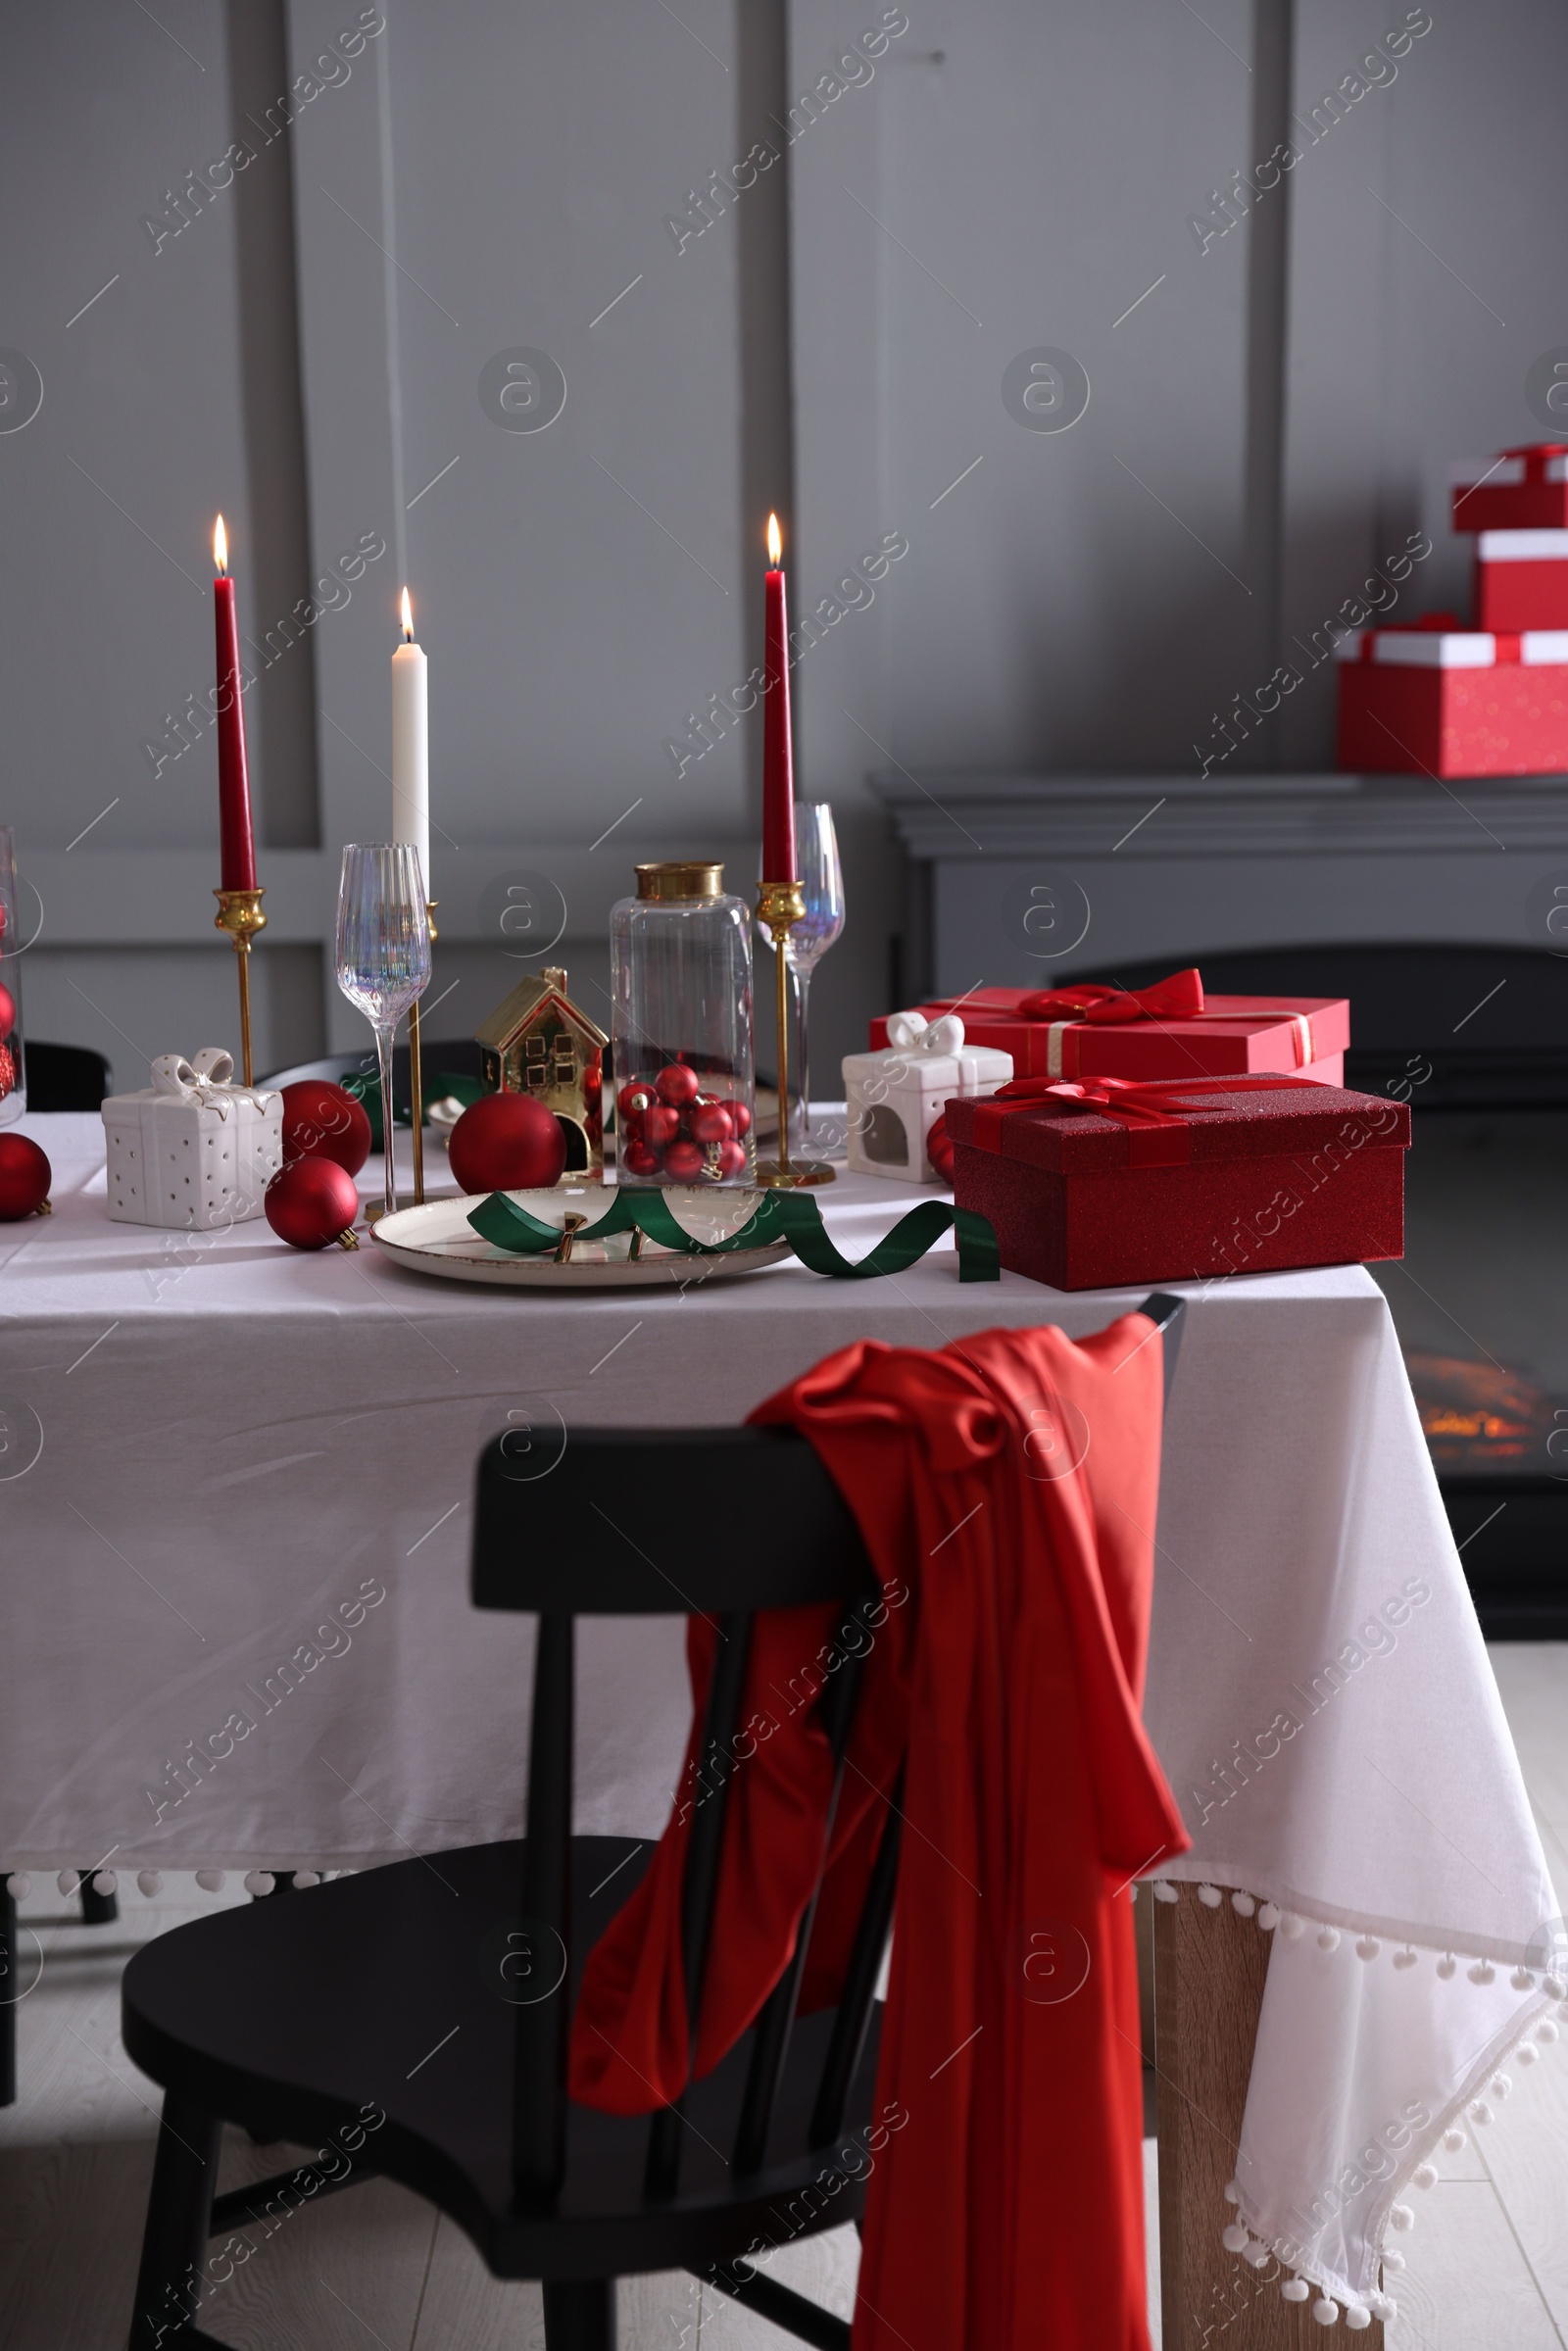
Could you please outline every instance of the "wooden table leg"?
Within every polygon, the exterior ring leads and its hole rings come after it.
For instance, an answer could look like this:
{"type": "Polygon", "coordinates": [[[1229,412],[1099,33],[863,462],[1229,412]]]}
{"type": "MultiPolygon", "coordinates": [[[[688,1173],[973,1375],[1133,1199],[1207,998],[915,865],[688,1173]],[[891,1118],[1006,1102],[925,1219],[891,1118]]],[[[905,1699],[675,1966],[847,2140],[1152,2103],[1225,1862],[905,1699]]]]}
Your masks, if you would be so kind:
{"type": "MultiPolygon", "coordinates": [[[[1232,2213],[1223,2201],[1223,2186],[1233,2178],[1271,1938],[1225,1901],[1215,1910],[1200,1904],[1193,1886],[1182,1885],[1176,1903],[1153,1902],[1160,2252],[1163,2351],[1306,2351],[1326,2339],[1307,2303],[1287,2303],[1280,2292],[1286,2272],[1274,2257],[1258,2271],[1221,2246],[1220,2234],[1232,2213]]],[[[1369,2351],[1384,2351],[1384,2327],[1376,2320],[1352,2338],[1369,2351]]]]}

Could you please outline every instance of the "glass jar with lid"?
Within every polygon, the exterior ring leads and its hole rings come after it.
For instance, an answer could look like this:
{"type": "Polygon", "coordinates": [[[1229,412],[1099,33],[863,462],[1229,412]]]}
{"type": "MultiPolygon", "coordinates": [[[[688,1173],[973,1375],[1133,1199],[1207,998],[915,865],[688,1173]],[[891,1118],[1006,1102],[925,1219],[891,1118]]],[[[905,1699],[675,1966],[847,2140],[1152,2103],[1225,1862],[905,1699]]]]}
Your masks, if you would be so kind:
{"type": "Polygon", "coordinates": [[[748,1185],[755,1180],[755,1133],[751,908],[742,898],[724,893],[721,862],[680,861],[637,865],[637,894],[615,904],[611,919],[613,1069],[618,1181],[634,1185],[748,1185]]]}

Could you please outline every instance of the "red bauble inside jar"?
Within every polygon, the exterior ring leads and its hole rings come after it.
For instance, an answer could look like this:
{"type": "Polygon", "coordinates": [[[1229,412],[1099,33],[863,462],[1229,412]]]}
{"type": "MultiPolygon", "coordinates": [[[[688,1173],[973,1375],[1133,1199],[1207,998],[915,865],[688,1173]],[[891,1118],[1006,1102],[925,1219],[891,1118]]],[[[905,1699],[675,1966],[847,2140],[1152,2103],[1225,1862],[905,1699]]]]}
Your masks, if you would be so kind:
{"type": "Polygon", "coordinates": [[[321,1157],[335,1162],[351,1177],[359,1173],[371,1153],[373,1129],[363,1104],[342,1087],[321,1080],[302,1080],[282,1089],[282,1142],[284,1166],[304,1157],[321,1157]]]}
{"type": "Polygon", "coordinates": [[[36,1143],[17,1133],[0,1134],[0,1221],[16,1221],[42,1210],[46,1212],[52,1173],[48,1157],[36,1143]]]}
{"type": "Polygon", "coordinates": [[[705,1171],[707,1163],[705,1153],[701,1146],[692,1141],[682,1140],[670,1145],[663,1154],[663,1171],[674,1183],[687,1184],[698,1181],[705,1171]]]}
{"type": "Polygon", "coordinates": [[[661,1164],[660,1155],[638,1139],[623,1139],[619,1155],[620,1166],[626,1173],[639,1177],[650,1177],[659,1173],[661,1164]]]}
{"type": "Polygon", "coordinates": [[[0,1044],[10,1037],[16,1025],[17,1011],[14,997],[4,984],[0,984],[0,1044]]]}
{"type": "Polygon", "coordinates": [[[657,1102],[643,1114],[640,1134],[653,1151],[662,1151],[675,1141],[681,1130],[681,1112],[673,1106],[657,1102]]]}
{"type": "Polygon", "coordinates": [[[304,1156],[283,1167],[270,1181],[264,1196],[264,1210],[271,1230],[292,1247],[311,1250],[323,1249],[340,1240],[353,1247],[352,1228],[360,1212],[359,1193],[352,1177],[337,1161],[320,1156],[304,1156]]]}
{"type": "Polygon", "coordinates": [[[735,1130],[729,1107],[716,1100],[709,1099],[695,1103],[687,1115],[688,1131],[693,1140],[703,1145],[722,1144],[730,1141],[735,1130]]]}
{"type": "Polygon", "coordinates": [[[466,1194],[552,1188],[565,1167],[566,1140],[564,1128],[554,1114],[529,1097],[509,1092],[488,1096],[467,1107],[453,1129],[448,1148],[453,1173],[466,1194]]]}
{"type": "Polygon", "coordinates": [[[655,1089],[662,1102],[679,1108],[693,1102],[700,1090],[700,1082],[696,1071],[686,1064],[675,1061],[661,1070],[655,1082],[655,1089]]]}
{"type": "Polygon", "coordinates": [[[734,1137],[743,1140],[753,1126],[753,1115],[749,1106],[743,1102],[728,1098],[722,1098],[722,1105],[730,1114],[734,1137]]]}
{"type": "Polygon", "coordinates": [[[621,1087],[616,1097],[617,1115],[624,1121],[639,1115],[657,1099],[653,1086],[643,1081],[636,1081],[621,1087]]]}
{"type": "Polygon", "coordinates": [[[741,1173],[746,1165],[747,1155],[744,1146],[737,1141],[732,1140],[719,1143],[717,1153],[719,1172],[724,1178],[731,1178],[741,1173]]]}

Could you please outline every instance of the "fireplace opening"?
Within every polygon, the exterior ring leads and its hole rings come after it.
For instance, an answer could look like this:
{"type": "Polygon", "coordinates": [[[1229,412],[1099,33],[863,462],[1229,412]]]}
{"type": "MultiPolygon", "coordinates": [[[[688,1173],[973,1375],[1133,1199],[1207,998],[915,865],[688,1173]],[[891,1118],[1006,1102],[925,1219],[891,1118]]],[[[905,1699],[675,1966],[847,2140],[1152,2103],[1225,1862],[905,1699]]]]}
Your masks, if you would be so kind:
{"type": "Polygon", "coordinates": [[[1494,1639],[1568,1639],[1568,958],[1530,950],[1379,945],[1284,949],[1169,958],[1111,971],[1074,972],[1131,987],[1150,983],[1185,960],[1199,961],[1209,993],[1349,997],[1352,1040],[1346,1066],[1347,1085],[1409,1102],[1413,1130],[1406,1174],[1405,1258],[1367,1268],[1387,1296],[1444,1500],[1485,1634],[1494,1639]]]}

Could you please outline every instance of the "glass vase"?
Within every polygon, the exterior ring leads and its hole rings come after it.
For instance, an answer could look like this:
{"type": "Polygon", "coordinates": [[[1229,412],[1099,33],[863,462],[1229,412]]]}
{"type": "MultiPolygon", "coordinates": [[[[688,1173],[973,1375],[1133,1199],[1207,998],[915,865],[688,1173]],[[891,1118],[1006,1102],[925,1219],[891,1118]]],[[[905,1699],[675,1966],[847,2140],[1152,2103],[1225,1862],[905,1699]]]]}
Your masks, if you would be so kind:
{"type": "Polygon", "coordinates": [[[754,1181],[755,1159],[751,909],[741,898],[723,893],[721,863],[697,861],[638,865],[638,894],[617,903],[611,916],[612,1035],[618,1182],[644,1186],[746,1186],[754,1181]]]}

